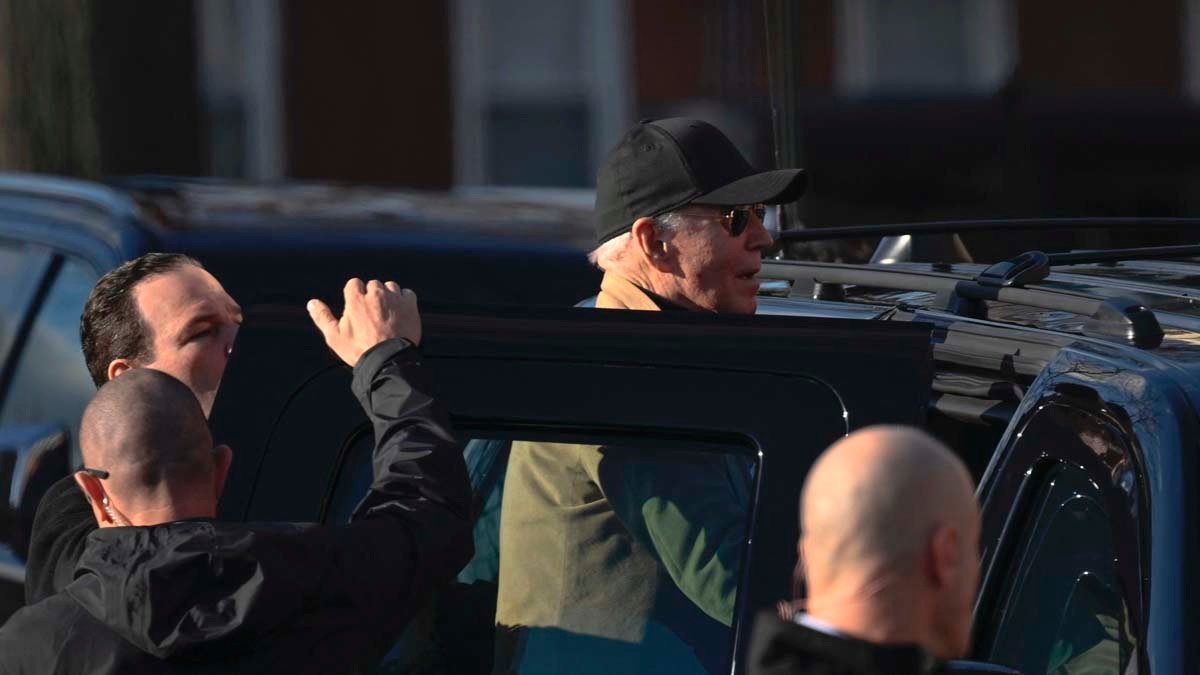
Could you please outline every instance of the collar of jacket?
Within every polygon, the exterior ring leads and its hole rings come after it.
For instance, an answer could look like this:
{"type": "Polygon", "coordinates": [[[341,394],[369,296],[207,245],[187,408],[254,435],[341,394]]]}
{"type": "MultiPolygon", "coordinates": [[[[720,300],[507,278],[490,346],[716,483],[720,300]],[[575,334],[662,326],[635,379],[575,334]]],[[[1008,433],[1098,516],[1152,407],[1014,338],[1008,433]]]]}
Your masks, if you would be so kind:
{"type": "Polygon", "coordinates": [[[319,590],[327,564],[296,564],[300,561],[332,561],[336,538],[301,538],[294,535],[309,526],[289,523],[218,523],[204,518],[149,526],[101,528],[91,532],[75,571],[76,579],[62,591],[95,618],[140,650],[162,659],[188,649],[224,642],[225,646],[251,644],[276,630],[305,608],[319,590]]]}
{"type": "Polygon", "coordinates": [[[616,274],[610,272],[605,274],[601,286],[601,292],[597,297],[596,308],[628,309],[651,311],[693,311],[686,307],[644,289],[616,274]]]}
{"type": "Polygon", "coordinates": [[[661,309],[654,299],[642,289],[633,283],[611,272],[605,272],[595,306],[599,308],[614,309],[625,309],[651,311],[660,311],[661,309]]]}
{"type": "Polygon", "coordinates": [[[768,673],[791,673],[814,672],[863,675],[929,675],[945,673],[946,664],[916,645],[880,645],[849,636],[832,635],[791,621],[783,621],[773,612],[763,611],[759,616],[755,626],[750,651],[751,672],[768,673]]]}

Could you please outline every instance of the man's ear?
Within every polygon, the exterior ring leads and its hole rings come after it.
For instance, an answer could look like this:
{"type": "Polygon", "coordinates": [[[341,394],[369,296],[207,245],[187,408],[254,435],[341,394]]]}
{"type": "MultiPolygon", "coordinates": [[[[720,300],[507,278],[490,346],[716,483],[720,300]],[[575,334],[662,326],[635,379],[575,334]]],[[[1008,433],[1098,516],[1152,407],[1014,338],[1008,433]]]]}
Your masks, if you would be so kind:
{"type": "Polygon", "coordinates": [[[74,479],[88,501],[98,525],[103,526],[115,524],[102,505],[106,497],[106,493],[98,478],[82,471],[73,474],[74,479]]]}
{"type": "Polygon", "coordinates": [[[942,524],[936,528],[929,544],[928,557],[928,572],[931,583],[937,588],[942,589],[953,586],[958,575],[961,552],[960,534],[958,528],[952,525],[942,524]]]}
{"type": "Polygon", "coordinates": [[[213,475],[214,497],[216,501],[219,501],[221,495],[231,466],[233,454],[231,448],[226,445],[222,444],[214,447],[214,466],[213,475]]]}
{"type": "Polygon", "coordinates": [[[119,358],[110,362],[107,369],[107,379],[111,381],[118,376],[136,367],[128,360],[119,358]]]}
{"type": "Polygon", "coordinates": [[[631,228],[631,234],[644,260],[652,267],[660,271],[666,272],[670,271],[669,248],[666,241],[661,237],[656,227],[654,218],[648,217],[643,217],[635,220],[631,228]]]}
{"type": "Polygon", "coordinates": [[[807,579],[807,572],[805,564],[805,540],[802,535],[797,542],[797,561],[793,573],[792,588],[794,601],[807,595],[808,580],[807,579]]]}

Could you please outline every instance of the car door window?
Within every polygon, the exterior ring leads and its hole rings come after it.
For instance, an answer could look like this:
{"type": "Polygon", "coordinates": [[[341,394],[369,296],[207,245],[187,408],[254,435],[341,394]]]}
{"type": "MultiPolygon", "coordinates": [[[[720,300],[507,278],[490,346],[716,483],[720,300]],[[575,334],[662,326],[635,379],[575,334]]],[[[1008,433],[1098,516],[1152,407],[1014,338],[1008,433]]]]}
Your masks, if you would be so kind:
{"type": "Polygon", "coordinates": [[[1001,593],[1003,607],[992,625],[984,629],[988,660],[1013,667],[1026,674],[1090,673],[1119,675],[1125,673],[1136,647],[1116,570],[1112,523],[1100,491],[1083,468],[1060,462],[1042,478],[1022,550],[1014,557],[1014,568],[1005,575],[1009,579],[1001,593]]]}
{"type": "MultiPolygon", "coordinates": [[[[527,428],[516,434],[491,433],[463,440],[476,497],[475,556],[426,617],[415,622],[381,667],[386,671],[489,673],[498,662],[505,672],[727,673],[732,658],[734,609],[749,516],[755,458],[747,445],[676,439],[657,432],[654,436],[533,434],[527,428]]],[[[350,444],[326,510],[326,522],[344,521],[365,494],[371,479],[372,436],[366,428],[350,444]]]]}
{"type": "Polygon", "coordinates": [[[4,362],[30,302],[43,279],[50,256],[45,249],[22,242],[0,239],[0,366],[4,362]]]}
{"type": "Polygon", "coordinates": [[[17,357],[16,366],[0,414],[0,425],[60,423],[69,429],[72,441],[72,463],[78,460],[78,426],[83,409],[95,391],[82,354],[79,332],[79,322],[84,304],[98,277],[94,269],[80,261],[69,258],[64,260],[39,308],[21,352],[17,357]]]}

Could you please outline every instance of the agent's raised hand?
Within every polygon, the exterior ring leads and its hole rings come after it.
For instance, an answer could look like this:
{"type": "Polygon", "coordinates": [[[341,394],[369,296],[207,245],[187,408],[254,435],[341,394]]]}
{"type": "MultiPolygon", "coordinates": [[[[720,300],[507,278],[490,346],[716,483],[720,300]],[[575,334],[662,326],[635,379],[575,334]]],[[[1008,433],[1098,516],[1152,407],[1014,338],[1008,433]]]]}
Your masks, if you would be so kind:
{"type": "Polygon", "coordinates": [[[310,316],[323,335],[329,347],[344,361],[353,367],[367,350],[379,343],[394,338],[404,338],[419,345],[422,335],[422,327],[415,293],[390,281],[382,283],[374,279],[365,284],[359,278],[351,278],[344,287],[345,307],[341,319],[337,318],[326,304],[315,298],[306,303],[310,316]]]}

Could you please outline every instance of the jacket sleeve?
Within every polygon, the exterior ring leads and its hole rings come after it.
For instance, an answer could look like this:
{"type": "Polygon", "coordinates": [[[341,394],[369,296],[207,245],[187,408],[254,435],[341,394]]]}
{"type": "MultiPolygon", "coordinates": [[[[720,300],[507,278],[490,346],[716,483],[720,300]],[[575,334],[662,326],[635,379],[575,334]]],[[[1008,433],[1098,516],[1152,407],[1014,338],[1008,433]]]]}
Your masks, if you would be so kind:
{"type": "Polygon", "coordinates": [[[593,470],[593,477],[623,524],[654,555],[683,594],[709,616],[727,626],[731,626],[735,607],[741,554],[745,541],[751,479],[750,469],[740,457],[696,452],[665,452],[647,453],[644,449],[607,446],[597,456],[601,458],[593,470]]]}
{"type": "Polygon", "coordinates": [[[374,428],[373,484],[356,509],[349,525],[335,528],[346,574],[333,576],[346,582],[344,590],[362,612],[365,626],[374,617],[385,626],[411,611],[432,587],[452,580],[472,556],[471,488],[462,452],[451,430],[448,413],[433,397],[429,374],[421,363],[419,350],[404,339],[384,342],[365,353],[354,369],[352,388],[374,428]]]}
{"type": "Polygon", "coordinates": [[[62,590],[73,580],[76,567],[91,532],[98,528],[91,508],[72,476],[68,475],[52,485],[39,503],[30,534],[30,544],[26,568],[25,589],[26,604],[32,605],[62,590]]]}
{"type": "Polygon", "coordinates": [[[83,573],[66,589],[69,595],[138,648],[162,659],[188,651],[197,657],[235,653],[296,631],[328,642],[321,648],[345,661],[346,670],[379,658],[436,586],[451,580],[472,554],[469,481],[464,461],[451,431],[446,411],[433,399],[429,379],[416,348],[404,340],[390,340],[365,353],[354,370],[352,387],[375,430],[374,481],[350,523],[334,526],[279,524],[248,525],[182,521],[147,527],[101,529],[92,533],[78,569],[83,573]]]}

